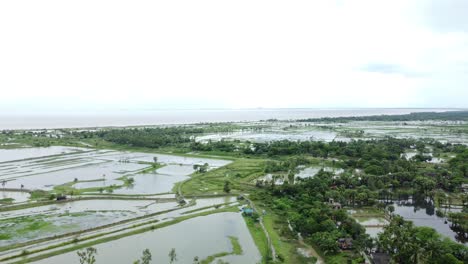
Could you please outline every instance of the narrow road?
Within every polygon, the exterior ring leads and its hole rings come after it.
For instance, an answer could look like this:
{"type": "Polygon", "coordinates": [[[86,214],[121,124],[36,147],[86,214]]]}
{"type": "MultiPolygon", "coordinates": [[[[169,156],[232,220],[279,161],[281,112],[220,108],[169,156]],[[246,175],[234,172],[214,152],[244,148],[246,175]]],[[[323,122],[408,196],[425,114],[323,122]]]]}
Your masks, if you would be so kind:
{"type": "Polygon", "coordinates": [[[267,242],[271,252],[272,260],[274,263],[276,260],[276,252],[271,239],[268,232],[263,223],[263,217],[258,210],[255,205],[251,200],[247,198],[243,195],[244,198],[254,210],[255,211],[260,215],[259,220],[260,225],[262,228],[264,232],[267,239],[267,242]]]}
{"type": "MultiPolygon", "coordinates": [[[[325,262],[323,258],[319,255],[313,247],[309,245],[304,242],[302,237],[300,233],[297,233],[298,241],[300,245],[306,248],[308,253],[313,256],[317,259],[316,264],[324,264],[325,262]]],[[[289,219],[288,222],[288,226],[291,231],[294,232],[293,228],[291,225],[289,219]]]]}

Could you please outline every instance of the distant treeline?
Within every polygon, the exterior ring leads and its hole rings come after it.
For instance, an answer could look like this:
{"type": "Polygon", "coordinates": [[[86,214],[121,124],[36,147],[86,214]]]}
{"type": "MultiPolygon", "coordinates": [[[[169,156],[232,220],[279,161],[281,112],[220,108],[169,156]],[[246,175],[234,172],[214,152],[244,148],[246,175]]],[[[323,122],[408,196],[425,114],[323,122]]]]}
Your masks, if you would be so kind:
{"type": "Polygon", "coordinates": [[[342,117],[332,117],[316,118],[300,119],[296,121],[300,122],[335,122],[337,123],[355,121],[426,121],[430,120],[447,121],[468,121],[468,111],[449,111],[445,112],[425,112],[413,113],[401,115],[384,115],[364,116],[342,117]]]}
{"type": "Polygon", "coordinates": [[[98,137],[107,141],[118,144],[139,147],[157,148],[167,146],[177,146],[184,143],[189,143],[192,135],[204,133],[203,129],[187,127],[167,127],[165,128],[146,128],[140,129],[136,128],[130,129],[116,129],[104,130],[96,132],[82,132],[80,137],[87,138],[98,137]]]}

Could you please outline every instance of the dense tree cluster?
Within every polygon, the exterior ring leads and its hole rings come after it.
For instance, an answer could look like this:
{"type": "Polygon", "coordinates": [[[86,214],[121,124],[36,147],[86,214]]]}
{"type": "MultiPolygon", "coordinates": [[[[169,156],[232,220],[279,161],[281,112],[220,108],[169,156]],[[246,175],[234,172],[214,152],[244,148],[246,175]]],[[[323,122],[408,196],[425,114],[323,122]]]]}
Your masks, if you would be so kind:
{"type": "Polygon", "coordinates": [[[264,172],[270,173],[278,171],[289,171],[298,165],[307,164],[305,156],[327,159],[333,161],[338,166],[345,170],[340,180],[337,180],[337,187],[342,186],[346,188],[351,186],[366,185],[373,191],[384,188],[413,188],[419,192],[429,194],[437,188],[452,192],[460,189],[462,183],[466,182],[468,163],[468,149],[462,145],[444,144],[429,140],[385,138],[380,140],[355,140],[347,142],[290,141],[286,140],[263,143],[255,143],[242,145],[227,141],[200,143],[192,143],[193,150],[200,151],[208,151],[213,150],[239,153],[247,156],[288,157],[292,156],[301,158],[301,162],[295,162],[290,158],[286,161],[280,162],[272,161],[268,162],[264,172]],[[434,153],[449,153],[457,155],[446,164],[435,164],[429,167],[427,162],[432,160],[429,149],[434,153]],[[407,158],[404,153],[409,150],[417,153],[413,158],[407,158]],[[360,177],[354,177],[358,173],[360,177]]]}
{"type": "Polygon", "coordinates": [[[379,235],[378,244],[381,250],[390,254],[395,263],[424,263],[433,264],[444,263],[449,264],[464,263],[468,263],[468,250],[464,245],[456,243],[447,238],[442,238],[434,229],[427,227],[415,227],[411,221],[405,221],[401,216],[394,216],[389,225],[384,228],[384,232],[379,235]]]}
{"type": "Polygon", "coordinates": [[[117,129],[103,130],[96,132],[89,132],[83,133],[84,137],[96,136],[113,143],[138,147],[157,148],[167,146],[172,146],[190,142],[193,135],[203,133],[203,129],[184,127],[164,127],[159,128],[145,128],[123,129],[117,129]]]}
{"type": "Polygon", "coordinates": [[[445,112],[424,112],[414,113],[399,115],[386,115],[364,116],[340,117],[311,118],[307,119],[301,119],[296,121],[303,122],[335,122],[339,123],[353,121],[426,121],[430,120],[451,121],[468,121],[468,111],[449,111],[445,112]]]}
{"type": "Polygon", "coordinates": [[[325,254],[334,254],[340,250],[338,240],[348,238],[354,239],[353,247],[363,250],[368,249],[372,246],[372,242],[362,226],[347,214],[345,210],[338,208],[332,209],[329,196],[331,179],[331,174],[327,172],[321,171],[316,177],[306,179],[296,184],[287,184],[267,187],[257,192],[255,198],[264,202],[278,214],[283,216],[288,219],[295,231],[299,232],[305,240],[317,245],[325,254]]]}

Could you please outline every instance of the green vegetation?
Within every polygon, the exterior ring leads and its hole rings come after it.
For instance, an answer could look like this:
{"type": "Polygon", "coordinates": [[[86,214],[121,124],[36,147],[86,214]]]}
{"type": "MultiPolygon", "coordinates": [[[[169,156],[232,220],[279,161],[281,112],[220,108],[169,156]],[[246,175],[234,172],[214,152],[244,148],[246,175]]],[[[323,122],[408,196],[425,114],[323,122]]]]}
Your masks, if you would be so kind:
{"type": "Polygon", "coordinates": [[[0,204],[9,204],[13,203],[14,199],[12,198],[2,198],[4,199],[0,199],[0,204]]]}
{"type": "MultiPolygon", "coordinates": [[[[437,215],[446,217],[450,226],[462,243],[466,242],[468,230],[468,196],[463,190],[463,184],[468,183],[468,148],[463,145],[441,143],[431,139],[400,139],[388,137],[372,140],[353,140],[346,142],[291,141],[287,140],[260,143],[223,140],[218,141],[198,142],[194,137],[217,131],[233,131],[243,129],[235,124],[199,124],[187,126],[120,129],[104,129],[80,132],[66,130],[64,138],[54,139],[41,134],[37,135],[4,133],[0,138],[13,137],[20,143],[31,145],[45,145],[49,144],[76,145],[81,142],[100,148],[173,153],[188,156],[225,158],[234,161],[220,169],[208,170],[208,165],[196,165],[190,179],[177,184],[173,190],[183,200],[194,197],[239,195],[248,198],[250,208],[265,209],[266,213],[254,212],[254,217],[243,217],[263,258],[263,263],[270,263],[274,257],[278,263],[309,263],[314,258],[306,258],[297,253],[297,248],[315,249],[313,256],[324,259],[326,263],[362,263],[360,252],[369,253],[373,248],[389,253],[396,263],[467,263],[467,247],[442,238],[433,229],[416,227],[396,216],[378,239],[374,240],[364,233],[364,228],[354,219],[365,220],[371,218],[389,218],[395,209],[390,203],[396,200],[424,201],[432,206],[437,215]],[[295,177],[300,167],[312,166],[324,168],[313,177],[301,179],[295,177]],[[454,205],[462,206],[463,211],[455,213],[446,212],[454,205]],[[265,227],[275,252],[274,256],[261,224],[265,227]],[[272,180],[258,179],[266,174],[272,174],[272,180]],[[343,207],[357,211],[351,217],[343,207]],[[280,185],[275,182],[278,177],[284,177],[284,183],[280,185]],[[432,162],[435,157],[444,159],[441,163],[432,162]],[[406,157],[407,152],[416,153],[411,159],[406,157]]],[[[441,113],[418,113],[407,115],[299,120],[305,122],[395,121],[400,122],[427,120],[468,120],[468,111],[441,113]]],[[[108,197],[117,186],[110,186],[104,190],[94,189],[76,190],[73,186],[77,181],[54,187],[53,192],[33,191],[30,199],[41,200],[34,205],[22,205],[0,210],[9,210],[53,203],[57,194],[78,195],[85,191],[108,192],[108,197]]],[[[173,224],[195,216],[185,215],[176,219],[159,224],[148,223],[144,227],[122,234],[85,241],[72,247],[36,257],[31,260],[82,248],[173,224]]],[[[243,252],[237,240],[230,237],[234,252],[220,252],[200,262],[207,263],[226,255],[243,252]]],[[[200,216],[223,211],[236,211],[237,207],[225,207],[211,211],[202,211],[210,207],[187,211],[200,216]]],[[[364,130],[340,128],[341,134],[355,138],[365,138],[364,130]]],[[[49,228],[46,223],[39,221],[24,228],[34,230],[49,228]]],[[[161,166],[156,159],[148,163],[148,172],[161,166]]],[[[128,175],[121,178],[123,186],[131,185],[133,178],[128,175]]],[[[10,239],[13,234],[0,231],[0,239],[10,239]]],[[[453,128],[466,133],[467,125],[459,124],[453,128]]],[[[132,196],[116,195],[111,198],[128,199],[132,196]]],[[[259,124],[245,129],[261,129],[259,124]]],[[[319,129],[331,129],[332,123],[319,129]]],[[[285,127],[285,131],[299,128],[285,127]]]]}
{"type": "Polygon", "coordinates": [[[302,122],[335,122],[342,123],[340,122],[359,121],[424,121],[431,120],[454,121],[468,121],[468,111],[449,111],[445,112],[419,112],[401,115],[386,115],[364,116],[342,117],[316,118],[304,119],[296,120],[302,122]]]}
{"type": "Polygon", "coordinates": [[[208,264],[213,262],[216,258],[220,258],[229,255],[241,255],[243,251],[241,246],[239,242],[237,237],[228,236],[230,237],[228,237],[231,243],[233,250],[230,252],[223,252],[219,253],[209,256],[198,263],[203,264],[208,264]]]}
{"type": "Polygon", "coordinates": [[[265,235],[265,234],[260,226],[260,224],[251,217],[244,217],[245,221],[258,249],[262,256],[263,262],[264,263],[269,259],[271,258],[270,254],[271,254],[266,236],[265,235]]]}
{"type": "Polygon", "coordinates": [[[191,179],[178,184],[174,187],[175,192],[180,189],[184,195],[200,195],[224,193],[224,189],[226,180],[229,180],[229,189],[230,193],[238,193],[247,189],[253,188],[252,181],[263,174],[263,166],[264,160],[254,159],[236,159],[235,161],[223,167],[203,173],[196,173],[192,175],[191,179]]]}
{"type": "Polygon", "coordinates": [[[405,221],[402,217],[396,216],[392,220],[388,226],[384,228],[384,232],[379,235],[379,248],[386,252],[391,254],[393,260],[397,263],[467,263],[468,259],[468,251],[466,247],[460,244],[454,242],[447,238],[442,239],[441,235],[437,233],[434,229],[427,227],[414,227],[413,223],[409,221],[405,221]]]}
{"type": "MultiPolygon", "coordinates": [[[[85,240],[79,240],[80,243],[77,244],[78,241],[67,242],[57,245],[53,245],[47,248],[43,248],[33,251],[27,252],[27,253],[0,259],[0,261],[4,261],[16,258],[22,256],[35,253],[39,253],[43,251],[61,247],[65,245],[73,244],[73,246],[64,248],[54,251],[39,255],[23,260],[18,261],[13,263],[23,263],[36,261],[69,252],[93,246],[99,244],[119,239],[125,237],[142,233],[173,225],[192,218],[218,213],[227,212],[237,212],[237,207],[233,206],[220,209],[203,212],[196,214],[179,217],[173,220],[164,222],[159,224],[153,224],[158,221],[143,223],[135,226],[131,231],[121,233],[120,232],[125,230],[115,230],[108,233],[102,233],[89,237],[85,240]],[[114,233],[119,233],[116,235],[110,235],[114,233]]],[[[159,212],[156,214],[161,214],[165,212],[159,212]]]]}
{"type": "Polygon", "coordinates": [[[2,227],[0,230],[0,237],[11,237],[15,235],[22,235],[29,232],[37,231],[43,229],[51,228],[53,226],[50,222],[43,220],[47,217],[43,215],[36,215],[32,216],[26,216],[5,220],[0,220],[0,226],[2,227]],[[8,226],[13,224],[15,225],[8,228],[4,228],[4,226],[8,226]]]}

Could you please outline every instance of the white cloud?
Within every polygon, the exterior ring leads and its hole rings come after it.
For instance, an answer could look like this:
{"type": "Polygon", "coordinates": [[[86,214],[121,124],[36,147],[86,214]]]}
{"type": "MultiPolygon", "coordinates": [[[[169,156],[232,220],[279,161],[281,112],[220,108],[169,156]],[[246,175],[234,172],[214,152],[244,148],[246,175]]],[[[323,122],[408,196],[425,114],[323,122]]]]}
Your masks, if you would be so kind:
{"type": "Polygon", "coordinates": [[[155,108],[266,107],[417,107],[425,106],[468,107],[461,98],[468,97],[466,73],[468,58],[468,32],[459,29],[452,31],[433,30],[430,23],[423,23],[425,1],[368,1],[234,1],[83,1],[75,2],[53,1],[0,1],[0,90],[0,109],[78,109],[155,108]],[[368,72],[361,70],[371,64],[394,65],[403,72],[368,72]]]}

